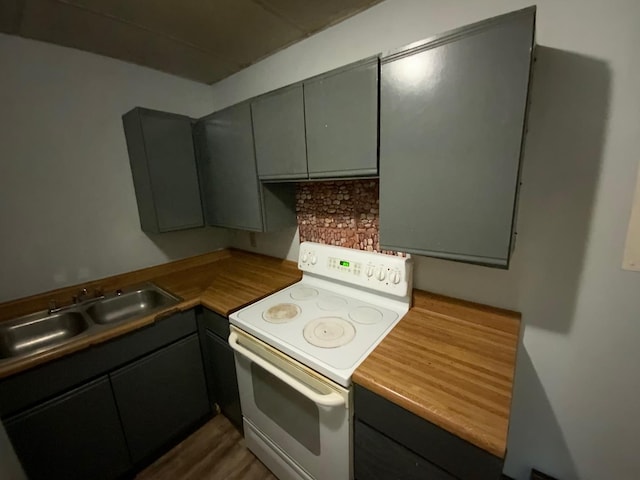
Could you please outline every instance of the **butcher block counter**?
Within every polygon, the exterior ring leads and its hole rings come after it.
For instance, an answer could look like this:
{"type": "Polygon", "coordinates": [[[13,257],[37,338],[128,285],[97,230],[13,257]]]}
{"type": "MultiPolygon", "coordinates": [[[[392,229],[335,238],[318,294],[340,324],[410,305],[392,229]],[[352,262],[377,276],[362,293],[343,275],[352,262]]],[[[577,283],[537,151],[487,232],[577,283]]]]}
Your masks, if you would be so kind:
{"type": "MultiPolygon", "coordinates": [[[[505,455],[514,371],[520,324],[519,314],[414,290],[412,308],[358,368],[352,377],[354,382],[425,420],[500,458],[505,455]]],[[[106,341],[151,324],[161,317],[201,305],[224,316],[300,280],[301,274],[294,262],[232,249],[226,249],[207,254],[94,281],[0,304],[0,321],[48,308],[49,301],[54,300],[60,305],[66,305],[82,286],[91,291],[97,287],[107,293],[148,282],[152,282],[182,299],[180,303],[162,311],[118,325],[94,335],[77,338],[62,346],[22,359],[0,361],[0,379],[106,341]]]]}
{"type": "Polygon", "coordinates": [[[354,382],[435,425],[500,458],[505,456],[516,356],[520,325],[520,314],[415,290],[412,308],[357,369],[352,377],[354,382]]]}
{"type": "Polygon", "coordinates": [[[226,249],[211,253],[77,285],[0,304],[0,322],[33,312],[47,309],[50,301],[55,301],[59,305],[69,304],[80,288],[84,287],[90,292],[97,288],[107,293],[148,282],[152,282],[183,300],[177,305],[131,321],[116,325],[112,328],[92,335],[81,335],[61,346],[24,358],[0,360],[0,378],[6,377],[117,337],[151,324],[169,314],[190,309],[200,304],[224,316],[228,316],[231,312],[300,280],[301,274],[294,262],[232,249],[226,249]]]}

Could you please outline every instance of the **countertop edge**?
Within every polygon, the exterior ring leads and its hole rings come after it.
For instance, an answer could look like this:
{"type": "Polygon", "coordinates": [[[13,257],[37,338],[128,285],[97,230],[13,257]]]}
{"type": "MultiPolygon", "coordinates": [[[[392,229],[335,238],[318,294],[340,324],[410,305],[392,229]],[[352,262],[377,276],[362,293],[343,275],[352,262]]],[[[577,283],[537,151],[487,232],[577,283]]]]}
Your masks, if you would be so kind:
{"type": "MultiPolygon", "coordinates": [[[[201,266],[214,265],[221,261],[235,256],[249,263],[253,260],[272,262],[276,260],[283,269],[283,278],[275,288],[262,288],[261,294],[233,305],[229,308],[222,308],[206,298],[209,286],[202,288],[199,293],[182,299],[180,303],[135,320],[118,325],[111,329],[96,333],[89,339],[85,337],[79,338],[65,345],[25,358],[20,358],[0,366],[0,380],[124,335],[154,323],[156,318],[172,310],[183,311],[202,306],[226,317],[238,310],[300,280],[301,276],[296,263],[291,261],[235,249],[225,249],[202,255],[122,274],[122,277],[134,284],[143,281],[149,281],[201,266]]],[[[395,389],[356,369],[352,381],[470,443],[502,459],[506,456],[506,435],[509,425],[507,420],[504,445],[490,441],[480,432],[437,412],[429,407],[428,403],[419,404],[395,389]]],[[[475,315],[491,314],[506,319],[505,328],[509,335],[517,335],[516,356],[521,330],[521,325],[519,313],[413,289],[413,309],[422,310],[444,316],[450,315],[449,307],[462,308],[475,315]]],[[[73,286],[2,303],[0,308],[37,300],[77,288],[73,286]]],[[[119,279],[119,275],[88,283],[99,284],[119,279]]],[[[515,367],[515,355],[510,376],[512,392],[515,367]]],[[[217,275],[224,274],[224,267],[219,272],[213,275],[209,283],[212,287],[217,275]]],[[[164,285],[160,286],[174,295],[178,293],[164,285]]],[[[511,394],[509,410],[513,399],[511,394]]]]}
{"type": "Polygon", "coordinates": [[[439,415],[426,407],[411,401],[391,388],[384,388],[378,383],[366,376],[354,373],[352,379],[353,383],[357,384],[417,416],[431,423],[481,449],[501,459],[506,458],[506,445],[500,446],[486,440],[484,436],[473,430],[465,428],[462,424],[452,421],[447,417],[439,415]]]}
{"type": "MultiPolygon", "coordinates": [[[[203,298],[208,288],[203,288],[200,294],[184,298],[162,284],[163,289],[181,298],[180,302],[137,319],[123,322],[108,329],[87,336],[82,334],[65,344],[30,356],[3,361],[0,365],[0,381],[31,369],[87,349],[155,323],[156,319],[173,310],[184,311],[201,305],[226,317],[231,313],[294,283],[300,280],[292,276],[289,280],[281,282],[277,288],[269,290],[257,297],[227,310],[222,310],[210,302],[203,298]]],[[[122,274],[124,281],[117,286],[124,288],[146,282],[155,282],[154,277],[161,278],[200,266],[212,265],[235,256],[251,260],[252,258],[278,262],[293,273],[298,264],[289,260],[233,249],[223,249],[214,252],[122,274]],[[168,271],[173,265],[175,270],[168,271]]],[[[0,303],[0,309],[6,307],[10,309],[15,305],[22,305],[33,301],[37,306],[43,297],[55,296],[75,289],[79,286],[72,286],[0,303]]],[[[81,285],[103,284],[116,281],[120,276],[116,275],[93,281],[81,285]]],[[[216,275],[212,275],[212,284],[216,275]]],[[[0,322],[11,320],[1,319],[0,322]]]]}
{"type": "MultiPolygon", "coordinates": [[[[509,412],[503,434],[504,441],[495,442],[476,428],[470,428],[469,424],[461,421],[456,421],[449,416],[442,414],[441,409],[427,401],[419,403],[402,392],[403,388],[390,385],[388,381],[378,378],[369,371],[370,367],[362,368],[366,361],[357,368],[352,377],[352,382],[365,388],[385,399],[479,448],[501,459],[506,457],[508,433],[513,395],[513,388],[517,355],[521,340],[521,313],[433,293],[414,289],[412,307],[393,329],[402,328],[402,323],[412,312],[423,315],[434,315],[443,319],[451,317],[462,323],[481,325],[506,335],[514,342],[515,352],[510,366],[509,379],[511,386],[509,402],[509,412]],[[468,315],[473,315],[474,321],[464,318],[468,315]],[[458,311],[460,317],[453,313],[458,311]]],[[[367,359],[371,359],[375,349],[367,359]]],[[[391,331],[385,338],[393,335],[391,331]]]]}

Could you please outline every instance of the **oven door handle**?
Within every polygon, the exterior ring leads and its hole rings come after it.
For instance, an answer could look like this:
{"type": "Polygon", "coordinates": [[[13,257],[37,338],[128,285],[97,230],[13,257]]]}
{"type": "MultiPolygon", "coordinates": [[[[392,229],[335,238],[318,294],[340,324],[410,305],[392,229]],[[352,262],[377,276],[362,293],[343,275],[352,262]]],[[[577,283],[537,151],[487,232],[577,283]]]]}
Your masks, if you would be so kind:
{"type": "Polygon", "coordinates": [[[319,405],[332,407],[341,405],[345,403],[343,396],[336,392],[332,392],[328,394],[319,394],[307,386],[276,367],[256,354],[247,349],[238,343],[238,336],[235,332],[231,332],[229,336],[228,342],[232,349],[247,358],[285,383],[301,394],[319,405]]]}

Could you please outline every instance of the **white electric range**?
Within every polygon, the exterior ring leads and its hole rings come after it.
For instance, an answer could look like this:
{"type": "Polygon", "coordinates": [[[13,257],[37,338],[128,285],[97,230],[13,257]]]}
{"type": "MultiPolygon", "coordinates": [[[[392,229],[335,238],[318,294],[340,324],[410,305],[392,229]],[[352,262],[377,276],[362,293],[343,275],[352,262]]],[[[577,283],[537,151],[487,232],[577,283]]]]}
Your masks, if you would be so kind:
{"type": "Polygon", "coordinates": [[[400,257],[307,242],[303,242],[300,247],[298,266],[304,273],[301,281],[230,315],[231,329],[229,343],[234,350],[247,446],[281,479],[301,480],[352,479],[351,434],[351,376],[357,367],[409,309],[412,289],[412,265],[409,257],[400,257]]]}

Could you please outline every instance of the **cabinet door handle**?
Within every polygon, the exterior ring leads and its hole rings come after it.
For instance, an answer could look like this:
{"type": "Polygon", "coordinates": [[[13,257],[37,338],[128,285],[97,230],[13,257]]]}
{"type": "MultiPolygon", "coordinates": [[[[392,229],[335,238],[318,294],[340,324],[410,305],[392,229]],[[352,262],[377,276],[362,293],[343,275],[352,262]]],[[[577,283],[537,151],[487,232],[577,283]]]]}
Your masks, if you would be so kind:
{"type": "Polygon", "coordinates": [[[277,378],[317,404],[325,406],[338,406],[345,403],[344,398],[336,392],[332,392],[328,394],[320,394],[314,391],[304,384],[289,375],[267,361],[244,347],[238,343],[238,336],[235,332],[231,332],[229,336],[228,342],[232,349],[248,359],[273,375],[277,378]]]}

